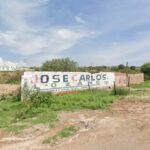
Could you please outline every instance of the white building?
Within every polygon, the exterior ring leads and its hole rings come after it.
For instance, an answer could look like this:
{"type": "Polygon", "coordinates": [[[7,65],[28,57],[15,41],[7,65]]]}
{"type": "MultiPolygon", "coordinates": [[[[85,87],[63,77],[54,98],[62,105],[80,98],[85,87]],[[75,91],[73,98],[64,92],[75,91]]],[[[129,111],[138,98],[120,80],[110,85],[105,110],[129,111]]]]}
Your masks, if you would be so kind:
{"type": "Polygon", "coordinates": [[[4,65],[0,65],[0,71],[16,71],[17,69],[17,67],[15,66],[10,66],[4,65]]]}

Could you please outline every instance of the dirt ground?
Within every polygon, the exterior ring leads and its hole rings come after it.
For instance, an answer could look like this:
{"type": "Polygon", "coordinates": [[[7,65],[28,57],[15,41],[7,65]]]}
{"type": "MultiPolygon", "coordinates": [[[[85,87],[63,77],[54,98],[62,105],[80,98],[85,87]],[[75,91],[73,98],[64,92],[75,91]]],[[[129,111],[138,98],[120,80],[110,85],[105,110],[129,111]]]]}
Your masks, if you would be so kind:
{"type": "Polygon", "coordinates": [[[8,84],[0,84],[0,95],[5,94],[7,94],[11,93],[16,92],[19,87],[19,85],[16,85],[12,84],[14,85],[8,84]]]}
{"type": "Polygon", "coordinates": [[[3,132],[5,131],[0,130],[0,150],[149,150],[150,148],[150,103],[141,101],[131,97],[124,100],[121,100],[113,104],[109,110],[103,110],[90,111],[88,110],[69,113],[61,112],[59,115],[60,121],[54,128],[50,129],[44,125],[36,125],[29,129],[25,129],[22,133],[17,135],[3,132]],[[45,144],[42,143],[42,141],[56,134],[60,131],[65,127],[72,125],[80,127],[80,129],[75,135],[69,138],[59,140],[55,145],[45,144]]]}

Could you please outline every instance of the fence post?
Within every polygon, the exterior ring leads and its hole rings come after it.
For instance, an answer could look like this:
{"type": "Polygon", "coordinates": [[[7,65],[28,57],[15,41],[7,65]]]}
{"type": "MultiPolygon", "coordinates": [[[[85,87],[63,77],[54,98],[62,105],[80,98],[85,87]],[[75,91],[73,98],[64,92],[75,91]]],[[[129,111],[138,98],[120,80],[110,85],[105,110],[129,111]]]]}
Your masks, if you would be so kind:
{"type": "Polygon", "coordinates": [[[114,95],[117,95],[116,84],[115,80],[114,83],[114,95]]]}
{"type": "Polygon", "coordinates": [[[130,94],[130,76],[128,76],[128,88],[130,94]]]}
{"type": "Polygon", "coordinates": [[[90,86],[90,82],[88,82],[88,86],[91,93],[91,95],[93,99],[94,101],[95,99],[94,95],[90,86]]]}

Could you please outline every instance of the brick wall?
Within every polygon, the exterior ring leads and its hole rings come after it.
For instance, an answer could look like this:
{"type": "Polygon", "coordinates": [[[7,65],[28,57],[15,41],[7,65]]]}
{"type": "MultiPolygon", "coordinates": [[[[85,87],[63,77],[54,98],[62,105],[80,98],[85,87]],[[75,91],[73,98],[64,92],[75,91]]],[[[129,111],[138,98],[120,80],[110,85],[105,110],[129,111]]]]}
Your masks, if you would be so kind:
{"type": "Polygon", "coordinates": [[[117,87],[126,87],[127,85],[127,78],[125,73],[115,73],[115,82],[117,87]]]}
{"type": "Polygon", "coordinates": [[[144,82],[144,74],[142,73],[138,73],[140,74],[129,74],[130,85],[131,84],[139,84],[144,82]]]}
{"type": "MultiPolygon", "coordinates": [[[[126,73],[115,73],[116,86],[121,87],[126,87],[128,85],[128,81],[126,73]]],[[[144,82],[144,74],[142,73],[138,73],[140,74],[130,74],[128,75],[130,84],[139,84],[144,82]]]]}

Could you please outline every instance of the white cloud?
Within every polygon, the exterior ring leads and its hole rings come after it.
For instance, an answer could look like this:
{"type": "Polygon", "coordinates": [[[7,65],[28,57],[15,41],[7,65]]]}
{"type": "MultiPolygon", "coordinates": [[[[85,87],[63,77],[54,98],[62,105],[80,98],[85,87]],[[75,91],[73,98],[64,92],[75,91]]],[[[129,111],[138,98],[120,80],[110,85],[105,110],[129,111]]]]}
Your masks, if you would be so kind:
{"type": "Polygon", "coordinates": [[[44,29],[42,27],[38,28],[36,26],[29,24],[32,22],[28,21],[27,17],[37,15],[36,13],[40,12],[39,7],[46,4],[51,0],[21,0],[23,1],[17,0],[5,0],[4,2],[0,1],[0,19],[2,19],[4,23],[8,25],[8,30],[6,31],[0,31],[0,45],[3,46],[7,47],[10,51],[20,54],[24,56],[29,56],[41,53],[47,53],[47,55],[58,55],[65,50],[66,50],[72,47],[82,40],[83,38],[88,37],[92,34],[86,31],[81,31],[74,28],[60,27],[59,28],[55,27],[51,27],[44,29]]]}
{"type": "Polygon", "coordinates": [[[75,16],[75,18],[76,22],[82,24],[86,24],[86,21],[82,18],[79,16],[75,16]]]}
{"type": "Polygon", "coordinates": [[[64,28],[52,28],[54,29],[50,29],[43,31],[24,31],[16,31],[0,32],[0,36],[1,42],[0,44],[4,46],[9,47],[10,50],[23,55],[32,55],[44,52],[56,54],[61,52],[72,47],[79,42],[82,38],[87,37],[92,34],[90,33],[77,31],[72,29],[64,28]]]}
{"type": "Polygon", "coordinates": [[[4,59],[0,57],[0,66],[13,66],[17,67],[26,66],[26,64],[22,61],[18,62],[14,62],[5,60],[4,59]]]}
{"type": "Polygon", "coordinates": [[[51,1],[52,0],[30,0],[29,3],[31,6],[39,6],[44,5],[51,1]]]}
{"type": "Polygon", "coordinates": [[[149,62],[150,60],[150,43],[149,45],[150,37],[149,32],[146,32],[143,36],[134,40],[129,42],[121,43],[114,44],[110,46],[100,47],[100,48],[96,50],[97,51],[89,54],[89,56],[87,52],[86,57],[90,58],[90,62],[89,63],[89,59],[87,60],[86,61],[85,56],[81,56],[82,60],[85,60],[81,63],[86,64],[92,63],[90,64],[95,65],[111,65],[109,66],[116,65],[122,63],[126,63],[128,60],[130,64],[137,65],[141,65],[142,63],[149,62]]]}
{"type": "MultiPolygon", "coordinates": [[[[0,30],[0,45],[15,53],[21,54],[23,57],[31,59],[32,57],[37,62],[49,58],[57,57],[61,57],[62,53],[76,45],[82,41],[82,39],[93,36],[93,33],[82,29],[88,24],[85,19],[81,17],[81,13],[73,18],[78,23],[77,26],[82,28],[68,27],[58,27],[50,26],[46,28],[41,26],[42,22],[40,27],[34,23],[36,17],[40,18],[40,14],[46,13],[44,7],[53,0],[6,0],[4,1],[0,0],[0,20],[4,26],[4,30],[0,30]]],[[[133,0],[129,6],[129,2],[123,1],[125,2],[115,1],[112,3],[109,2],[109,7],[106,11],[102,12],[97,15],[90,16],[93,20],[90,21],[89,27],[91,28],[94,26],[96,31],[96,35],[99,34],[100,39],[104,37],[105,38],[110,35],[124,34],[124,33],[128,34],[130,29],[134,28],[135,29],[141,25],[149,23],[150,9],[148,0],[144,0],[145,5],[142,5],[144,1],[137,0],[133,0]]],[[[89,57],[90,59],[90,63],[97,64],[107,64],[109,65],[124,62],[128,60],[132,62],[139,60],[141,62],[149,60],[150,53],[149,46],[150,37],[147,33],[147,35],[139,35],[143,37],[138,39],[138,35],[134,35],[135,40],[130,42],[122,43],[122,39],[118,41],[113,42],[111,46],[101,46],[100,48],[101,42],[95,45],[100,49],[94,50],[96,52],[94,53],[92,48],[89,53],[83,54],[81,52],[80,56],[83,55],[80,59],[85,62],[84,64],[89,64],[89,59],[86,58],[89,57]],[[142,55],[134,57],[133,53],[138,53],[142,55]],[[141,53],[143,49],[145,52],[141,53]]],[[[86,48],[86,44],[85,46],[81,48],[86,48]]],[[[140,30],[136,31],[140,33],[140,30]]],[[[129,39],[123,39],[127,41],[129,39]]]]}
{"type": "Polygon", "coordinates": [[[112,45],[115,46],[119,45],[119,42],[113,42],[112,45]]]}

